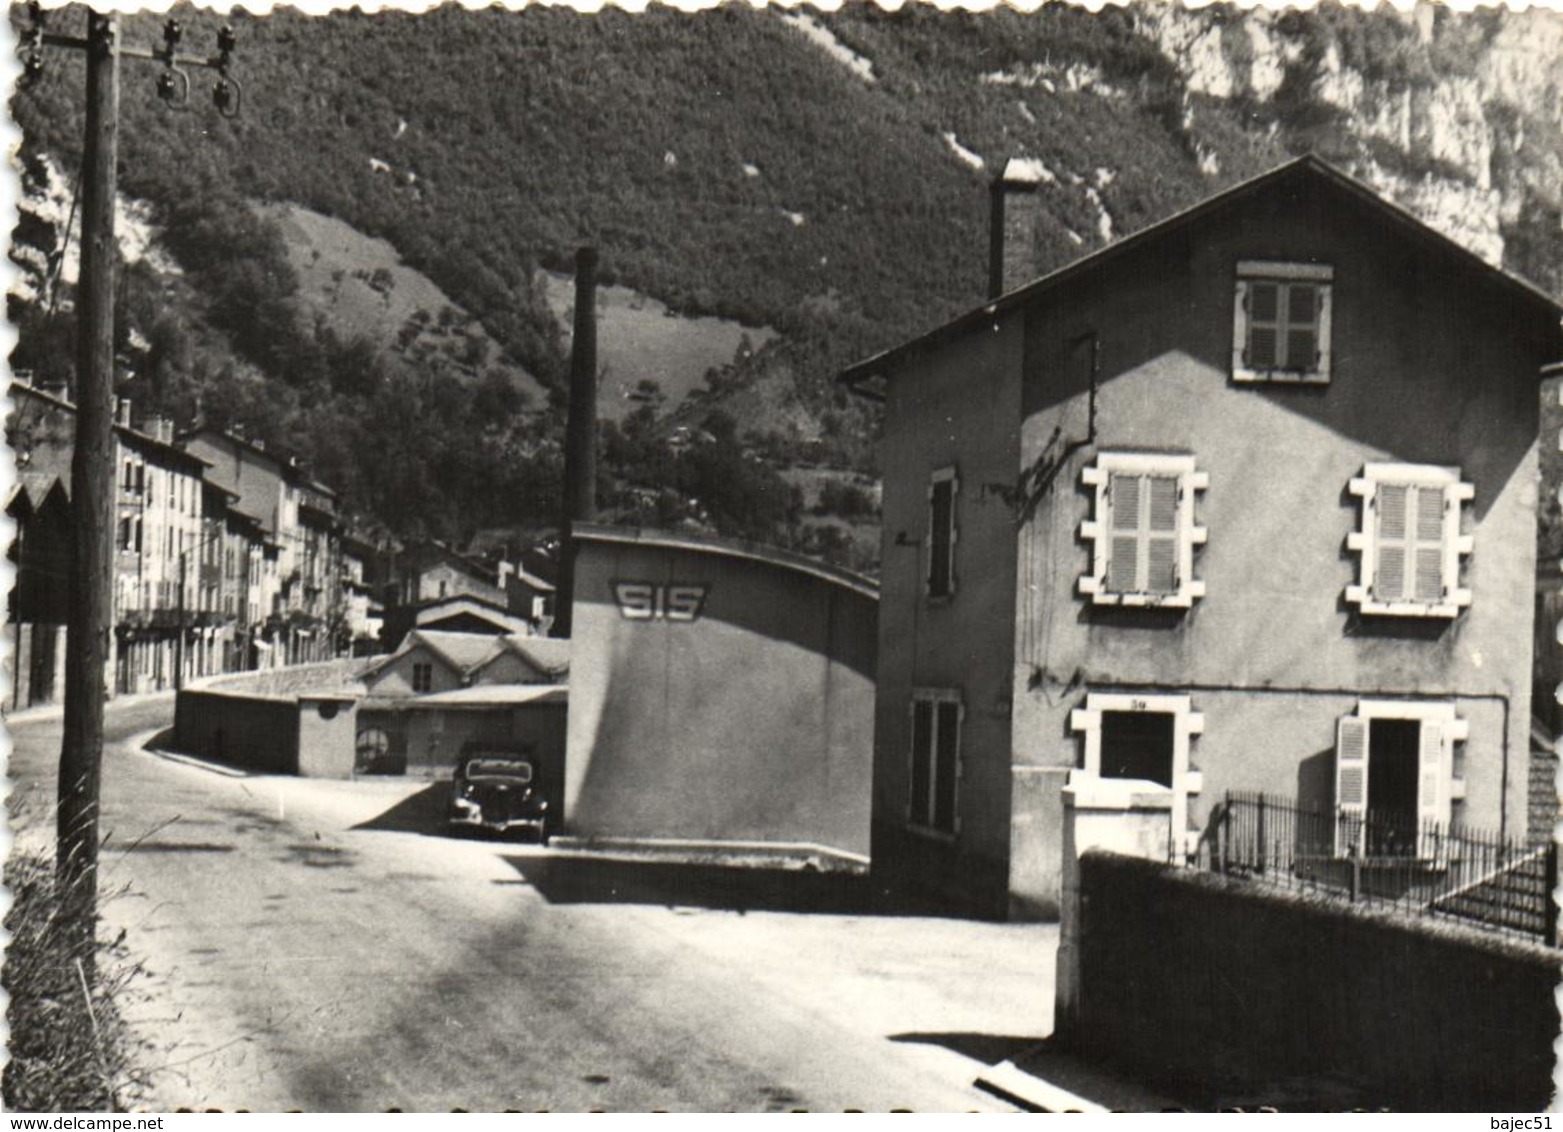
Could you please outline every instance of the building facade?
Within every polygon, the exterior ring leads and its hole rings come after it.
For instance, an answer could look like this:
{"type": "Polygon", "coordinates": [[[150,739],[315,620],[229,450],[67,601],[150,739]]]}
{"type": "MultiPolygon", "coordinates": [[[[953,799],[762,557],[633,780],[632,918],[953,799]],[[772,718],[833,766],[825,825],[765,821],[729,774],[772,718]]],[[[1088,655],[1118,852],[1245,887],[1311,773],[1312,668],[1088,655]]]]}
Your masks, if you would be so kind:
{"type": "Polygon", "coordinates": [[[773,548],[691,535],[575,524],[577,546],[563,830],[584,836],[810,843],[859,854],[867,851],[873,738],[876,589],[860,576],[773,548]]]}
{"type": "MultiPolygon", "coordinates": [[[[130,401],[121,399],[116,409],[113,589],[114,629],[106,685],[112,694],[161,691],[197,677],[331,657],[339,651],[331,627],[346,620],[335,494],[241,438],[207,433],[180,444],[168,417],[133,417],[130,401]]],[[[11,552],[19,573],[8,607],[16,664],[8,703],[13,709],[55,701],[63,691],[64,629],[71,563],[70,467],[75,437],[75,407],[60,389],[43,390],[20,380],[12,383],[7,437],[20,471],[6,508],[19,527],[11,552]]]]}
{"type": "MultiPolygon", "coordinates": [[[[874,873],[897,898],[995,916],[1057,915],[1064,801],[1108,810],[1153,798],[1168,811],[1168,858],[1186,855],[1226,791],[1268,791],[1323,811],[1525,835],[1540,369],[1563,355],[1556,302],[1480,261],[1332,167],[1305,157],[1054,273],[1007,292],[968,316],[847,371],[845,381],[885,401],[883,578],[873,824],[874,873]]],[[[998,256],[1026,210],[1021,198],[993,243],[998,256]]]]}

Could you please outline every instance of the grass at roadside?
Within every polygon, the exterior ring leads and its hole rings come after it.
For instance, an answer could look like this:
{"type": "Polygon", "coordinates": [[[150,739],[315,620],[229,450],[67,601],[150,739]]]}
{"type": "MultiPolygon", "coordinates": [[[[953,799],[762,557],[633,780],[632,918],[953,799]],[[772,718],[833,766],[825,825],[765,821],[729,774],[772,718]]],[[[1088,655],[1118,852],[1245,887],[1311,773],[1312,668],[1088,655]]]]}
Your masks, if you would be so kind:
{"type": "Polygon", "coordinates": [[[66,958],[59,940],[58,904],[53,861],[42,853],[18,849],[4,867],[4,882],[13,900],[3,923],[10,936],[0,981],[8,995],[9,1058],[0,1081],[5,1109],[12,1112],[121,1111],[129,1105],[137,1079],[131,1058],[135,1046],[116,1006],[140,970],[128,961],[119,941],[99,944],[98,986],[89,997],[80,967],[66,958]]]}

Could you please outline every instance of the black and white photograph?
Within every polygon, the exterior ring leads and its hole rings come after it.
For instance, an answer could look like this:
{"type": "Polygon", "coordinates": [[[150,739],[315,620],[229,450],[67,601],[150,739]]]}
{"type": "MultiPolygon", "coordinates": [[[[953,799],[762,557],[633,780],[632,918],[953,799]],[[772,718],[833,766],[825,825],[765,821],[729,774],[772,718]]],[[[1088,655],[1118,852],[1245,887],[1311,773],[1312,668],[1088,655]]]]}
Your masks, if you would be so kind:
{"type": "Polygon", "coordinates": [[[1508,1130],[1552,1109],[1559,1023],[1558,770],[1563,664],[1563,7],[1319,4],[716,4],[410,6],[10,5],[4,644],[6,1113],[1473,1112],[1508,1130]]]}

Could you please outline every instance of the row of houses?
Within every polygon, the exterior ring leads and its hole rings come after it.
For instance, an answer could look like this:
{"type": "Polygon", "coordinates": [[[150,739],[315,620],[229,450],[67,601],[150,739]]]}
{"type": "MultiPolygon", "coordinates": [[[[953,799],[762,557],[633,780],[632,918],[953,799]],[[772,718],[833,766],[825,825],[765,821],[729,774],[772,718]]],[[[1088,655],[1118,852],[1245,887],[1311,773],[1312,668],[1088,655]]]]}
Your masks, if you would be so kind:
{"type": "MultiPolygon", "coordinates": [[[[545,632],[551,612],[552,584],[513,563],[484,564],[433,541],[407,546],[357,533],[333,488],[313,478],[299,462],[237,432],[203,429],[175,437],[174,421],[159,415],[136,416],[128,399],[119,400],[115,426],[114,627],[107,687],[116,694],[165,690],[195,677],[321,661],[352,652],[378,652],[395,644],[421,604],[463,592],[522,613],[529,632],[545,632]],[[387,617],[398,624],[381,633],[387,617]]],[[[10,551],[18,576],[7,606],[15,666],[8,704],[11,709],[51,702],[63,693],[64,639],[71,570],[71,468],[76,411],[63,388],[37,388],[20,375],[11,386],[7,436],[19,473],[6,507],[18,530],[10,551]]]]}

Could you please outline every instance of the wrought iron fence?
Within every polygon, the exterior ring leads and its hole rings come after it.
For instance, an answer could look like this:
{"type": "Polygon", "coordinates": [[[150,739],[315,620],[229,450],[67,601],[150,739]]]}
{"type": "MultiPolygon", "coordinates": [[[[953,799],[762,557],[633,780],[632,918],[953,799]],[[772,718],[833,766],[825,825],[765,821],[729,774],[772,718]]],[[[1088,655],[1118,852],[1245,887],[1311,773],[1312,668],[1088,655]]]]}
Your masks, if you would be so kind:
{"type": "Polygon", "coordinates": [[[1448,917],[1558,945],[1557,845],[1533,847],[1520,840],[1372,811],[1316,810],[1298,806],[1292,799],[1265,794],[1230,792],[1217,805],[1190,863],[1213,872],[1334,895],[1351,901],[1391,907],[1410,914],[1448,917]]]}

